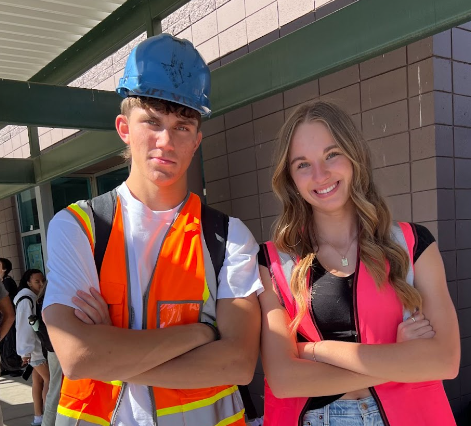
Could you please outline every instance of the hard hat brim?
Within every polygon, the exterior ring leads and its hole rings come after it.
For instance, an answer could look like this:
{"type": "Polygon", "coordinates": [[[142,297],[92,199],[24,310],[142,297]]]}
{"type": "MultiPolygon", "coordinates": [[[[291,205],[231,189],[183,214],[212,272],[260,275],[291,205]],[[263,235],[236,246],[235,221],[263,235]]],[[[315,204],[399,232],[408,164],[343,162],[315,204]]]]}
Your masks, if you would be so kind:
{"type": "MultiPolygon", "coordinates": [[[[125,98],[130,96],[145,97],[160,99],[171,102],[194,109],[200,113],[202,117],[209,117],[211,113],[211,109],[207,106],[195,101],[187,96],[182,95],[176,92],[171,92],[161,89],[150,88],[148,89],[134,86],[134,90],[131,90],[124,85],[120,84],[115,91],[122,97],[125,98]]],[[[208,106],[209,104],[209,100],[207,100],[208,106]]]]}

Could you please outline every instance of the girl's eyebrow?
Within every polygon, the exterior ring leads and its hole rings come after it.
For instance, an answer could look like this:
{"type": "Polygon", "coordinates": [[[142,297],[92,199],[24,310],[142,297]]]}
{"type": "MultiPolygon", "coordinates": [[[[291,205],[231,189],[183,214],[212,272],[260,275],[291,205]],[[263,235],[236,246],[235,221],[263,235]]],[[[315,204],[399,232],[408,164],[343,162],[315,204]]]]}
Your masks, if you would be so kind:
{"type": "Polygon", "coordinates": [[[331,145],[329,146],[324,149],[324,153],[326,153],[332,149],[337,148],[339,147],[335,144],[333,145],[331,145]]]}
{"type": "Polygon", "coordinates": [[[291,159],[290,165],[294,164],[297,161],[302,160],[306,160],[306,157],[304,156],[300,156],[298,157],[297,157],[292,160],[291,159]]]}

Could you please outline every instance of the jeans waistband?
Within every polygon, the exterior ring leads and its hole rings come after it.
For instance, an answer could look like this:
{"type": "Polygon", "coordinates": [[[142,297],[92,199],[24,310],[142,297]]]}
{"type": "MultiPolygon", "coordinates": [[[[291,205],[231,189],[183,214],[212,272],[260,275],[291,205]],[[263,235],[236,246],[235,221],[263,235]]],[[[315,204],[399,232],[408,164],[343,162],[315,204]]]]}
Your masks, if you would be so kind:
{"type": "MultiPolygon", "coordinates": [[[[372,396],[356,400],[344,400],[340,399],[329,404],[329,414],[332,416],[339,415],[343,415],[356,414],[360,413],[364,415],[370,413],[378,411],[378,407],[375,400],[372,396]]],[[[324,407],[316,409],[309,412],[316,413],[324,413],[324,407]]]]}

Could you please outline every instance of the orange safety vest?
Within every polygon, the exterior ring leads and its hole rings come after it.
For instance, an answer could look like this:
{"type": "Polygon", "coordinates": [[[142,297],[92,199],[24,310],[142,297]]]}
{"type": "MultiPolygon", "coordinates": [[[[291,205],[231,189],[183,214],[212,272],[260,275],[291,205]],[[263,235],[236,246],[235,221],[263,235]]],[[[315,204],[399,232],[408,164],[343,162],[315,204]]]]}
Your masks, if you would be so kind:
{"type": "MultiPolygon", "coordinates": [[[[143,320],[142,329],[153,329],[198,322],[210,296],[209,281],[216,282],[212,268],[205,267],[205,259],[201,231],[201,201],[195,194],[189,194],[165,236],[151,280],[143,299],[143,320]]],[[[200,389],[187,389],[183,390],[148,387],[153,409],[154,426],[202,426],[245,425],[243,404],[237,386],[226,385],[200,389]]],[[[56,426],[89,425],[113,426],[127,384],[119,381],[105,382],[91,379],[71,380],[64,377],[56,422],[56,426]]],[[[110,308],[110,316],[114,327],[131,328],[132,310],[130,302],[130,284],[128,274],[128,248],[126,244],[123,218],[120,200],[118,196],[111,232],[100,272],[100,291],[110,308]]],[[[85,202],[70,205],[67,209],[79,223],[88,237],[92,251],[94,250],[94,228],[92,212],[85,202]]]]}

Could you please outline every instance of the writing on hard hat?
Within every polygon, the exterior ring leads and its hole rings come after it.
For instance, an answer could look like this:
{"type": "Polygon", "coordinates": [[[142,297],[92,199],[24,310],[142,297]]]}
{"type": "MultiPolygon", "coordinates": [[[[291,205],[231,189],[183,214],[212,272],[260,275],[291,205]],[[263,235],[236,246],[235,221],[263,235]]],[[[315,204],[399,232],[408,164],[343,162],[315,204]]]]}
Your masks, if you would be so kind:
{"type": "Polygon", "coordinates": [[[123,76],[120,80],[116,91],[121,97],[136,96],[157,98],[177,103],[196,110],[204,117],[211,114],[209,98],[210,90],[210,71],[200,54],[188,40],[180,39],[169,34],[161,34],[149,38],[137,45],[131,52],[127,61],[123,76]]]}

